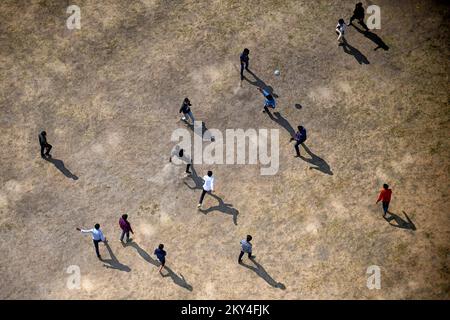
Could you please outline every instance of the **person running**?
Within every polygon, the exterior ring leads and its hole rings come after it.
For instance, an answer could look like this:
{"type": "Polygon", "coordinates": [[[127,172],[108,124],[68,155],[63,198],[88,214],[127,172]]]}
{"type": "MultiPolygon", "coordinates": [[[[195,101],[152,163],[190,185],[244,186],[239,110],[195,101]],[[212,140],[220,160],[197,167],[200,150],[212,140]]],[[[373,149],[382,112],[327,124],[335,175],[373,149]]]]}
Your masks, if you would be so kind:
{"type": "Polygon", "coordinates": [[[354,10],[353,15],[350,19],[348,26],[352,25],[353,20],[357,20],[362,27],[367,31],[369,31],[369,29],[365,23],[364,24],[365,10],[362,3],[360,2],[358,3],[357,3],[354,10]]]}
{"type": "Polygon", "coordinates": [[[340,18],[336,27],[336,32],[338,35],[337,41],[338,39],[338,41],[342,40],[343,42],[345,41],[345,37],[346,25],[343,19],[341,17],[341,20],[340,18]]]}
{"type": "Polygon", "coordinates": [[[51,148],[52,150],[52,145],[48,144],[47,141],[47,136],[46,131],[42,131],[38,136],[41,149],[41,156],[42,158],[51,157],[50,152],[51,148]]]}
{"type": "Polygon", "coordinates": [[[157,249],[155,249],[154,253],[157,257],[161,264],[159,270],[160,274],[165,265],[165,258],[167,254],[165,250],[162,249],[164,249],[164,245],[162,244],[160,244],[157,249]]]}
{"type": "Polygon", "coordinates": [[[241,70],[240,68],[241,80],[245,79],[243,74],[244,70],[245,67],[245,70],[249,71],[249,49],[245,48],[241,54],[240,57],[241,70]]]}
{"type": "Polygon", "coordinates": [[[183,113],[181,120],[186,121],[187,121],[189,117],[192,121],[192,125],[193,123],[194,125],[195,119],[190,108],[191,105],[192,107],[190,100],[186,97],[183,102],[179,111],[179,113],[183,113]]]}
{"type": "Polygon", "coordinates": [[[383,211],[384,212],[383,217],[386,217],[386,215],[388,212],[389,205],[391,198],[392,194],[392,190],[390,189],[389,188],[388,184],[383,184],[383,189],[382,189],[376,202],[377,205],[378,203],[378,202],[382,201],[382,205],[383,211]]]}
{"type": "Polygon", "coordinates": [[[259,88],[258,86],[258,90],[263,94],[265,98],[265,103],[262,112],[264,112],[268,111],[268,107],[275,109],[276,105],[276,102],[274,97],[265,89],[259,88]]]}
{"type": "Polygon", "coordinates": [[[127,219],[128,219],[128,215],[127,214],[123,214],[119,220],[119,225],[122,231],[121,237],[120,238],[120,242],[123,242],[123,239],[126,234],[126,242],[129,242],[130,240],[130,236],[129,238],[130,232],[133,234],[134,234],[134,232],[131,227],[131,225],[127,219]]]}
{"type": "Polygon", "coordinates": [[[299,146],[306,141],[307,137],[306,129],[302,126],[298,126],[298,130],[295,135],[290,141],[295,140],[296,142],[294,146],[296,153],[296,157],[300,157],[300,153],[299,146]]]}
{"type": "Polygon", "coordinates": [[[251,243],[252,237],[251,235],[247,235],[246,239],[240,241],[241,247],[241,251],[239,255],[238,262],[240,265],[242,262],[242,258],[246,252],[248,254],[248,258],[251,259],[253,258],[252,253],[252,245],[251,243]]]}
{"type": "Polygon", "coordinates": [[[175,156],[181,161],[186,164],[186,168],[185,172],[187,175],[192,173],[189,170],[192,164],[192,161],[190,157],[184,155],[184,149],[181,148],[177,145],[173,151],[170,157],[169,162],[172,162],[172,158],[175,156]]]}
{"type": "Polygon", "coordinates": [[[210,192],[214,192],[214,179],[212,171],[208,171],[207,173],[208,174],[203,177],[204,181],[202,193],[197,207],[200,208],[201,208],[204,198],[205,194],[210,192]]]}
{"type": "Polygon", "coordinates": [[[106,239],[103,233],[100,228],[100,224],[96,223],[93,229],[85,230],[86,229],[77,228],[75,229],[83,233],[91,233],[97,257],[101,260],[101,256],[99,252],[99,248],[98,244],[99,242],[103,242],[106,243],[106,239]]]}

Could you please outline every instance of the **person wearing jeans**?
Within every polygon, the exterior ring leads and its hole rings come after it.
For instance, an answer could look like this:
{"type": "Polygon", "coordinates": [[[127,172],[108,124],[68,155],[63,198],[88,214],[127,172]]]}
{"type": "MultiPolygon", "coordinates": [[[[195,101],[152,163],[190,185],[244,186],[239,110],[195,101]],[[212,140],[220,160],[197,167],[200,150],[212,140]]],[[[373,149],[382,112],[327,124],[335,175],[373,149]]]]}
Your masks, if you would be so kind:
{"type": "Polygon", "coordinates": [[[376,203],[378,204],[378,202],[382,201],[383,213],[384,211],[383,217],[385,217],[388,212],[390,200],[391,200],[392,192],[392,191],[386,183],[385,185],[384,183],[383,188],[380,193],[376,203]]]}
{"type": "Polygon", "coordinates": [[[186,97],[183,102],[181,108],[180,107],[179,113],[183,113],[183,115],[182,120],[187,121],[189,117],[192,121],[192,125],[193,123],[194,125],[195,119],[190,108],[191,104],[190,100],[186,97]]]}
{"type": "Polygon", "coordinates": [[[243,76],[244,69],[248,71],[249,71],[249,49],[245,48],[241,54],[240,57],[241,70],[240,68],[241,80],[245,79],[244,78],[244,74],[243,76]]]}
{"type": "Polygon", "coordinates": [[[129,242],[130,238],[129,236],[130,232],[134,234],[134,233],[128,220],[127,221],[128,216],[129,215],[125,214],[119,219],[119,225],[122,231],[121,238],[120,236],[120,241],[123,242],[123,239],[126,234],[127,242],[129,242]]]}
{"type": "Polygon", "coordinates": [[[212,192],[210,191],[214,192],[214,179],[212,171],[208,171],[206,176],[203,177],[204,181],[202,193],[197,207],[200,208],[201,208],[204,197],[206,194],[207,193],[212,192]]]}
{"type": "Polygon", "coordinates": [[[246,239],[242,240],[241,239],[240,245],[241,243],[241,251],[238,260],[239,265],[241,262],[242,264],[242,258],[246,252],[248,254],[248,258],[251,259],[253,258],[252,253],[252,245],[251,243],[252,237],[251,235],[247,235],[246,239]]]}
{"type": "Polygon", "coordinates": [[[300,153],[299,146],[306,141],[307,137],[306,129],[302,126],[298,126],[298,132],[296,133],[294,138],[291,138],[291,142],[293,140],[297,141],[296,142],[294,147],[296,151],[296,157],[300,157],[300,153]]]}
{"type": "Polygon", "coordinates": [[[52,148],[52,145],[48,144],[47,141],[46,135],[46,131],[42,131],[39,135],[38,137],[41,148],[41,157],[44,158],[47,156],[47,157],[51,157],[50,152],[52,148]]]}
{"type": "Polygon", "coordinates": [[[106,242],[106,238],[104,237],[103,233],[100,228],[100,224],[96,223],[93,229],[86,230],[79,228],[75,228],[82,233],[91,233],[97,257],[101,260],[101,256],[99,252],[99,248],[98,243],[101,242],[106,242]]]}

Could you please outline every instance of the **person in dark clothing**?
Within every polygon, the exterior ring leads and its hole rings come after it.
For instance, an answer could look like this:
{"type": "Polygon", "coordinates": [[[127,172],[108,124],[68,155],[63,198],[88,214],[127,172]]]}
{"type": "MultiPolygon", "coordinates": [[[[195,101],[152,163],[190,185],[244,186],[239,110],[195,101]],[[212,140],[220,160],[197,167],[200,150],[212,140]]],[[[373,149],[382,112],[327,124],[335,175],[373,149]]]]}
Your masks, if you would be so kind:
{"type": "Polygon", "coordinates": [[[243,72],[245,67],[245,70],[249,71],[249,49],[245,48],[241,54],[240,57],[241,71],[240,69],[241,79],[242,81],[244,78],[243,72]]]}
{"type": "Polygon", "coordinates": [[[306,141],[307,137],[306,129],[302,126],[298,126],[298,131],[293,138],[290,139],[290,142],[291,141],[295,140],[296,142],[294,148],[295,146],[296,153],[296,157],[300,157],[300,153],[299,146],[300,145],[306,141]]]}
{"type": "Polygon", "coordinates": [[[365,23],[364,24],[365,10],[361,2],[360,2],[358,3],[357,3],[354,10],[353,15],[350,19],[349,26],[352,25],[353,20],[357,20],[362,27],[367,31],[369,30],[369,29],[365,23]]]}
{"type": "Polygon", "coordinates": [[[161,265],[159,270],[160,274],[165,265],[165,258],[167,254],[166,251],[163,250],[164,246],[163,244],[160,244],[157,249],[155,249],[154,253],[157,257],[161,264],[161,265]]]}
{"type": "Polygon", "coordinates": [[[186,164],[186,168],[185,173],[187,174],[191,174],[190,169],[192,162],[192,161],[188,156],[184,156],[184,149],[181,148],[177,145],[175,149],[172,153],[170,157],[169,162],[172,162],[172,157],[176,156],[180,160],[186,164]]]}
{"type": "Polygon", "coordinates": [[[123,214],[119,220],[119,225],[122,231],[121,237],[120,238],[120,242],[123,242],[123,239],[126,234],[127,242],[131,241],[130,240],[130,236],[129,238],[130,232],[134,235],[134,231],[132,230],[130,222],[126,219],[128,219],[128,215],[127,214],[123,214]]]}
{"type": "Polygon", "coordinates": [[[38,136],[39,137],[39,141],[41,148],[41,156],[42,158],[51,157],[50,152],[51,148],[52,150],[52,145],[48,144],[47,142],[46,131],[42,131],[38,136]]]}
{"type": "Polygon", "coordinates": [[[188,118],[191,118],[192,122],[193,125],[195,121],[195,119],[190,108],[191,105],[192,107],[190,100],[186,97],[183,102],[179,111],[179,113],[183,113],[183,114],[182,120],[187,122],[188,118]]]}

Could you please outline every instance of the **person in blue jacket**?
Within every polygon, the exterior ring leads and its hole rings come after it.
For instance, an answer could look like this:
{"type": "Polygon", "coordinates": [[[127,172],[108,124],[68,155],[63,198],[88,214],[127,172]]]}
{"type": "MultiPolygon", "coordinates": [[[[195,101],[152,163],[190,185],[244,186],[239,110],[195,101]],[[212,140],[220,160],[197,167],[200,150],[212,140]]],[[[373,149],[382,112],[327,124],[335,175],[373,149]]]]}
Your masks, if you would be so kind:
{"type": "Polygon", "coordinates": [[[265,103],[262,112],[267,112],[269,107],[273,109],[275,109],[276,105],[276,103],[275,99],[270,92],[269,93],[266,89],[258,88],[259,91],[264,95],[265,99],[265,103]]]}

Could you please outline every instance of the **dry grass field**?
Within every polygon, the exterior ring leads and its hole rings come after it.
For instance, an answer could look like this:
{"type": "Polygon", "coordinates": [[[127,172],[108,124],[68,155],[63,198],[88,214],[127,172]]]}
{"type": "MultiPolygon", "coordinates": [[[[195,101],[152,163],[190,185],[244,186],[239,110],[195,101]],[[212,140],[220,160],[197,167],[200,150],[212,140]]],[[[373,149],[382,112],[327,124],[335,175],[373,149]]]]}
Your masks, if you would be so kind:
{"type": "Polygon", "coordinates": [[[390,47],[376,50],[375,40],[348,26],[348,49],[338,46],[334,29],[339,18],[350,18],[356,1],[257,0],[253,1],[221,0],[81,0],[74,2],[54,0],[2,0],[0,4],[0,164],[0,299],[450,299],[449,120],[449,6],[442,1],[390,0],[363,2],[381,7],[381,29],[372,31],[390,47]],[[195,165],[199,176],[212,169],[216,177],[216,193],[225,204],[206,196],[203,212],[196,209],[201,190],[191,190],[193,179],[183,176],[184,168],[167,162],[175,143],[170,140],[173,130],[186,127],[177,113],[184,97],[190,98],[194,115],[211,129],[280,129],[280,166],[277,175],[262,176],[259,165],[195,165]],[[105,262],[97,260],[90,237],[76,232],[75,227],[91,228],[98,221],[109,241],[109,248],[99,245],[105,262]],[[389,222],[382,218],[381,205],[374,205],[381,187],[386,181],[393,189],[391,211],[397,216],[389,222]],[[272,117],[260,112],[264,100],[255,86],[263,84],[272,87],[277,96],[277,114],[272,117]],[[301,124],[307,128],[309,137],[300,159],[295,156],[289,130],[301,124]],[[118,218],[126,212],[135,231],[133,243],[123,247],[119,242],[118,218]],[[256,261],[238,265],[239,241],[251,233],[256,261]],[[239,77],[239,55],[244,47],[250,48],[250,69],[256,74],[241,83],[239,77]],[[37,134],[46,129],[54,160],[50,162],[40,159],[37,134]],[[81,9],[81,30],[68,30],[66,7],[76,3],[81,9]],[[381,290],[368,290],[366,269],[373,264],[381,267],[381,290]],[[159,275],[153,251],[162,242],[168,251],[166,276],[159,275]],[[67,289],[68,266],[80,266],[81,289],[67,289]],[[406,225],[403,211],[416,228],[406,225]]]}

